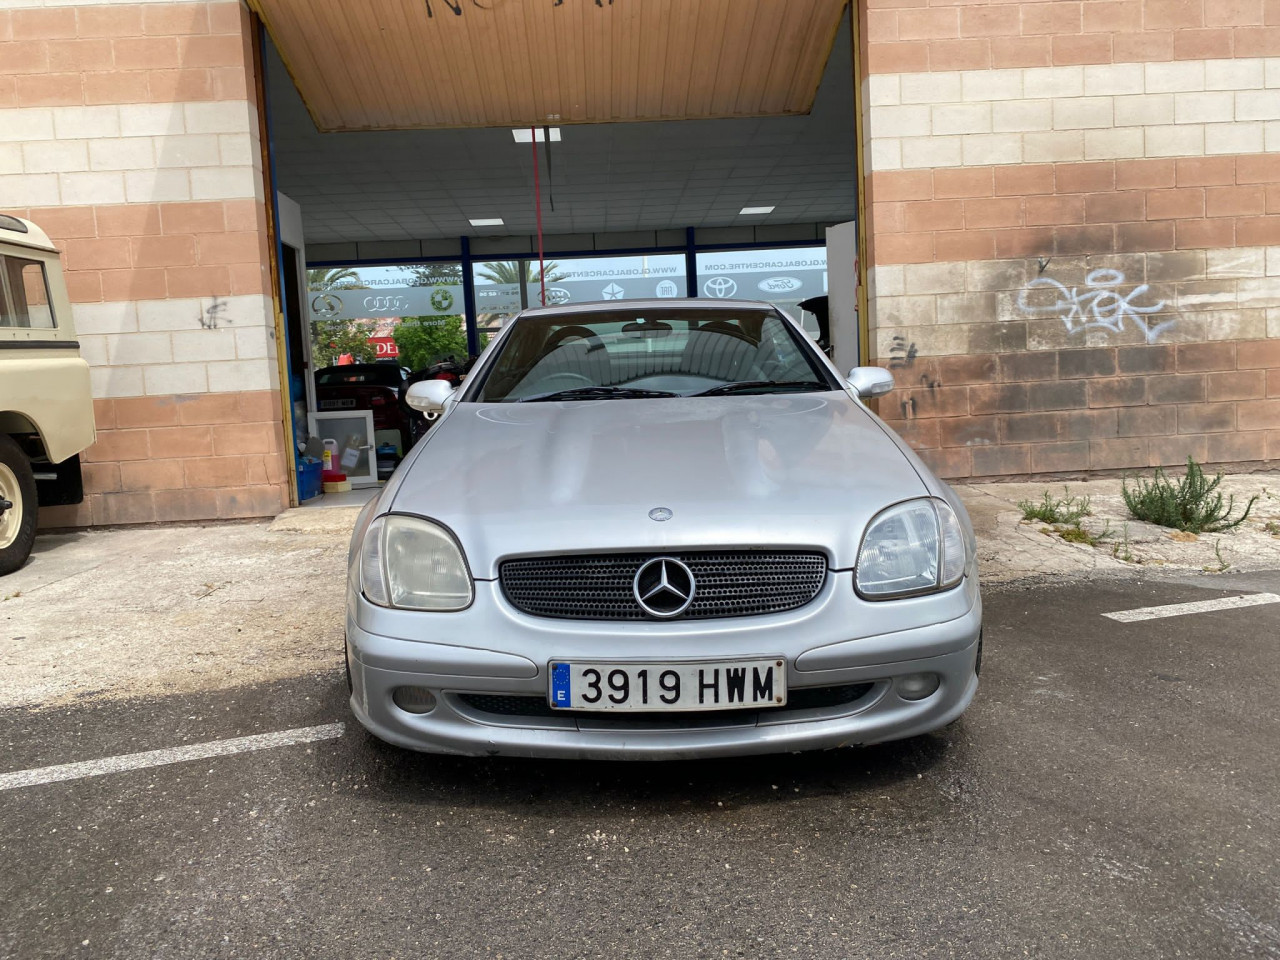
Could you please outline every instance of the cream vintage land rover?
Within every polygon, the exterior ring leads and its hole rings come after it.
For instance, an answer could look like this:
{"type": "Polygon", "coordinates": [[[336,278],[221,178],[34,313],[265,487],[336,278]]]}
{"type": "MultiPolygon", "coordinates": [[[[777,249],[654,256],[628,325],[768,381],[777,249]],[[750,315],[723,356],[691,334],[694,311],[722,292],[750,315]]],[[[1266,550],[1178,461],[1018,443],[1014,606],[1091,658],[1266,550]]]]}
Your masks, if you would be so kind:
{"type": "Polygon", "coordinates": [[[31,222],[0,213],[0,576],[16,570],[26,562],[35,539],[38,505],[75,504],[83,499],[79,454],[96,439],[88,366],[80,355],[58,253],[46,234],[31,222]]]}

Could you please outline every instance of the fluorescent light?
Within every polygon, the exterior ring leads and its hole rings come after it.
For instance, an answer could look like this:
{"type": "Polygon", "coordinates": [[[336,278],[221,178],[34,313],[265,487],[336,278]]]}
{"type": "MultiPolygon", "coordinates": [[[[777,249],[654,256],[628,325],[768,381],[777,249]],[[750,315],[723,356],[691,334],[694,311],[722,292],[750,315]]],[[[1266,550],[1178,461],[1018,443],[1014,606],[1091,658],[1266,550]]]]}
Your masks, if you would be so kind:
{"type": "MultiPolygon", "coordinates": [[[[533,139],[533,135],[530,128],[514,128],[512,131],[515,142],[520,143],[530,143],[533,139]]],[[[550,138],[552,142],[561,142],[561,131],[557,126],[550,128],[550,138]]],[[[537,142],[545,142],[546,136],[543,127],[538,127],[536,131],[536,136],[537,142]]]]}
{"type": "Polygon", "coordinates": [[[749,206],[741,208],[740,215],[762,215],[772,213],[776,206],[749,206]]]}
{"type": "Polygon", "coordinates": [[[472,226],[477,227],[500,226],[504,225],[504,220],[501,218],[479,218],[477,219],[470,219],[469,222],[472,226]]]}

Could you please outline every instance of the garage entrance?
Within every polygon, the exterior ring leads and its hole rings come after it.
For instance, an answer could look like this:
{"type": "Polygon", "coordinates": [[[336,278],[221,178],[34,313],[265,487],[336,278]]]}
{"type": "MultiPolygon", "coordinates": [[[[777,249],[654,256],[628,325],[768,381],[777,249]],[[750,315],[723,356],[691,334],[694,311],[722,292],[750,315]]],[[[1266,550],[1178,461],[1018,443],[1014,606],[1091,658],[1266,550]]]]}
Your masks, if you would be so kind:
{"type": "MultiPolygon", "coordinates": [[[[855,103],[852,26],[843,1],[674,4],[547,2],[548,12],[525,5],[529,31],[541,20],[568,29],[551,44],[548,74],[538,53],[502,45],[513,4],[431,3],[405,30],[423,39],[420,54],[438,81],[426,89],[414,67],[392,88],[373,85],[387,64],[371,61],[363,10],[341,13],[350,36],[340,62],[317,63],[331,39],[291,16],[292,0],[262,0],[265,94],[279,228],[291,409],[299,458],[322,454],[326,439],[355,485],[379,483],[418,437],[393,393],[404,378],[441,366],[460,375],[506,321],[529,305],[618,299],[705,297],[768,300],[817,330],[801,302],[830,296],[837,359],[852,367],[862,352],[857,319],[855,103]],[[610,96],[590,95],[567,70],[585,50],[582,74],[605,77],[610,96]],[[538,78],[533,104],[522,109],[514,78],[530,71],[538,78]],[[483,37],[487,54],[462,65],[456,45],[483,37]],[[364,86],[364,101],[338,89],[342,81],[364,86]],[[615,58],[612,72],[595,59],[602,51],[615,58]],[[659,6],[671,13],[666,21],[650,18],[659,6]],[[682,21],[694,37],[677,37],[682,21]]],[[[386,22],[376,35],[393,44],[386,22]]]]}

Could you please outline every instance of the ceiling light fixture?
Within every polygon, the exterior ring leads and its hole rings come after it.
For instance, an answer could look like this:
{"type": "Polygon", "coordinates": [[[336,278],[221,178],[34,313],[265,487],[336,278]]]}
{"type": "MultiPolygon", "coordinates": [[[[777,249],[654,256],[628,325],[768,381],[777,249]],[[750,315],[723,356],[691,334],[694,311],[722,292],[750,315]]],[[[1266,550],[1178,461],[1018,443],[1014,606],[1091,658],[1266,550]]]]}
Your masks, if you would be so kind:
{"type": "Polygon", "coordinates": [[[769,206],[749,206],[741,208],[740,215],[764,215],[774,212],[775,206],[771,205],[769,206]]]}
{"type": "Polygon", "coordinates": [[[500,226],[504,225],[504,220],[501,218],[479,218],[477,219],[470,219],[469,222],[472,226],[477,227],[500,226]]]}
{"type": "MultiPolygon", "coordinates": [[[[533,138],[533,134],[530,128],[514,128],[512,131],[515,143],[530,143],[533,138]]],[[[561,142],[561,131],[557,126],[550,128],[550,138],[552,142],[561,142]]],[[[537,142],[542,143],[546,138],[543,127],[538,127],[536,133],[537,142]]]]}

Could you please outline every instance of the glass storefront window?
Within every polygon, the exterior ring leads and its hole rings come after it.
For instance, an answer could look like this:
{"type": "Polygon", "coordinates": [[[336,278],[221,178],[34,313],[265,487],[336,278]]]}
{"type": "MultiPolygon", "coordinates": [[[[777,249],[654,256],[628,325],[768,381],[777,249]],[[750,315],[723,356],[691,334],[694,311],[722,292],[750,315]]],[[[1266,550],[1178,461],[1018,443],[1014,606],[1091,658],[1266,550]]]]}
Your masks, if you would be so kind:
{"type": "Polygon", "coordinates": [[[772,303],[798,320],[802,319],[799,303],[808,298],[827,294],[827,260],[825,246],[813,247],[707,252],[696,254],[698,297],[723,299],[730,298],[761,300],[772,303]]]}

